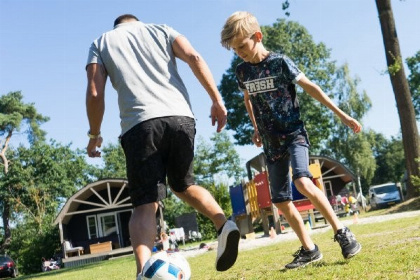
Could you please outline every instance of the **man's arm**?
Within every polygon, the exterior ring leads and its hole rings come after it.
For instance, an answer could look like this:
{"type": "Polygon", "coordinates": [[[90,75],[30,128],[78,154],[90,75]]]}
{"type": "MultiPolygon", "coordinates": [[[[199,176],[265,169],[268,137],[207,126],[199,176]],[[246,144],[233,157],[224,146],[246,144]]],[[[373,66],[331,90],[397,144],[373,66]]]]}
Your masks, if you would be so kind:
{"type": "Polygon", "coordinates": [[[87,77],[88,81],[86,95],[86,103],[87,115],[90,127],[89,132],[92,135],[98,135],[98,138],[90,138],[87,148],[87,152],[89,157],[100,157],[101,153],[97,149],[97,147],[100,147],[102,143],[102,137],[100,137],[100,130],[103,117],[105,109],[105,86],[107,78],[107,74],[105,69],[102,64],[91,63],[87,67],[87,77]]]}
{"type": "Polygon", "coordinates": [[[215,83],[213,76],[207,64],[197,51],[194,49],[187,39],[183,36],[178,36],[175,40],[172,46],[175,56],[187,63],[196,77],[209,95],[213,103],[211,109],[211,113],[212,123],[213,127],[217,121],[217,132],[222,131],[226,124],[227,118],[227,111],[223,103],[223,101],[215,83]]]}
{"type": "Polygon", "coordinates": [[[340,118],[343,123],[349,127],[356,133],[360,132],[362,127],[360,123],[356,120],[348,115],[336,106],[333,102],[322,90],[319,86],[312,82],[304,75],[297,83],[299,85],[310,95],[315,99],[331,110],[340,118]]]}

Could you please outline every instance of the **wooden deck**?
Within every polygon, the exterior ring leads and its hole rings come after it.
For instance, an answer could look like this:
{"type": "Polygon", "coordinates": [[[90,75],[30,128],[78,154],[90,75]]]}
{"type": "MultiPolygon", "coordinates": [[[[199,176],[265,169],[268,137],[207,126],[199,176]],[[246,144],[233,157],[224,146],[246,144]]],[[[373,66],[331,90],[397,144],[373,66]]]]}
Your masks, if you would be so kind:
{"type": "Polygon", "coordinates": [[[133,249],[130,245],[130,247],[121,248],[112,250],[107,252],[103,252],[94,254],[87,254],[73,257],[63,258],[62,261],[63,267],[67,268],[70,267],[75,267],[97,262],[111,259],[122,256],[128,255],[132,255],[133,253],[133,249]]]}

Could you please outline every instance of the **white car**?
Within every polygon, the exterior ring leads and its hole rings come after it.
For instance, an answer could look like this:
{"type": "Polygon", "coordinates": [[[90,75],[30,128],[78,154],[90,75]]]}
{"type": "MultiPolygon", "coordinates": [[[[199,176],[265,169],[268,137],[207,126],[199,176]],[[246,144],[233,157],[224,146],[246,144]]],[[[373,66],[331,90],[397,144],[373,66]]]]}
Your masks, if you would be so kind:
{"type": "Polygon", "coordinates": [[[387,183],[385,184],[377,185],[369,187],[369,193],[370,203],[372,208],[376,209],[389,206],[401,202],[401,195],[399,187],[394,183],[387,183]]]}

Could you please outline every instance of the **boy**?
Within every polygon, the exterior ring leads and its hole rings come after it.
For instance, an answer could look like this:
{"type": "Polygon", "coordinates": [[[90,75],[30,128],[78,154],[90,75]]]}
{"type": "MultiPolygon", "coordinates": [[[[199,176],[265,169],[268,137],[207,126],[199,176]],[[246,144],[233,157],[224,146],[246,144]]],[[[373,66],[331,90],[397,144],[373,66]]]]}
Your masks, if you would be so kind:
{"type": "Polygon", "coordinates": [[[313,243],[304,226],[302,218],[292,202],[292,193],[289,178],[289,164],[291,163],[293,174],[292,179],[298,190],[310,200],[318,211],[324,216],[331,225],[335,233],[334,238],[340,245],[344,258],[348,259],[359,253],[361,247],[350,230],[341,224],[323,192],[311,182],[312,175],[309,171],[308,138],[300,113],[294,83],[300,85],[307,93],[330,109],[348,126],[356,133],[361,132],[361,126],[358,121],[352,118],[339,109],[321,89],[307,78],[296,66],[291,59],[282,54],[269,52],[262,44],[262,33],[256,18],[248,12],[235,12],[227,20],[221,33],[221,45],[228,49],[232,48],[235,52],[244,62],[238,65],[236,69],[236,74],[239,87],[243,90],[245,105],[254,129],[254,134],[252,140],[258,147],[263,146],[264,152],[267,158],[267,165],[271,190],[272,201],[281,211],[298,237],[302,245],[292,262],[285,266],[289,269],[302,267],[310,263],[320,261],[323,257],[317,245],[313,243]]]}

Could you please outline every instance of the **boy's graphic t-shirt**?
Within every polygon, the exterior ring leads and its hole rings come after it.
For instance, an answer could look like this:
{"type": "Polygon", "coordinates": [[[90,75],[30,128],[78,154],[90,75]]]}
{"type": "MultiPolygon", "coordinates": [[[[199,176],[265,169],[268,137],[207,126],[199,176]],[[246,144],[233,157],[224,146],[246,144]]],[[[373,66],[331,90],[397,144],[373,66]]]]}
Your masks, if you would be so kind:
{"type": "Polygon", "coordinates": [[[303,122],[300,117],[299,104],[295,88],[295,84],[304,74],[297,67],[291,59],[285,55],[277,53],[270,53],[264,60],[257,64],[253,64],[246,62],[239,64],[236,69],[236,76],[240,89],[248,91],[258,129],[263,141],[264,149],[268,158],[278,157],[279,153],[283,153],[286,147],[288,135],[294,136],[302,133],[306,135],[303,122]]]}

